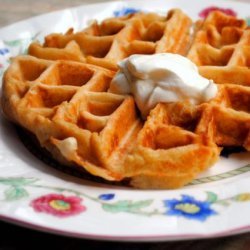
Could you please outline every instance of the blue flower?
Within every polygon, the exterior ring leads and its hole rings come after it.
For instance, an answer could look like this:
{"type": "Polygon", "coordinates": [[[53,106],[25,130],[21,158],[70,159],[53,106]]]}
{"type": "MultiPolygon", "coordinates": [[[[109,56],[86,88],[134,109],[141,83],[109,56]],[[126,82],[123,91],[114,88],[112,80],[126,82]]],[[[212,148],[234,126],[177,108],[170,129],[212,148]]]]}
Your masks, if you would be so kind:
{"type": "Polygon", "coordinates": [[[139,12],[139,11],[138,9],[130,8],[125,8],[115,11],[114,12],[114,16],[117,17],[123,16],[129,14],[139,12]]]}
{"type": "Polygon", "coordinates": [[[106,193],[108,194],[102,194],[97,197],[101,200],[110,200],[114,198],[115,194],[111,193],[106,193]]]}
{"type": "Polygon", "coordinates": [[[186,195],[182,195],[182,199],[180,200],[175,199],[169,200],[164,200],[164,205],[169,209],[164,213],[167,215],[172,215],[181,216],[185,217],[189,219],[193,219],[201,221],[205,221],[209,216],[218,214],[214,211],[214,210],[210,208],[211,203],[204,201],[195,200],[192,196],[186,195]]]}
{"type": "Polygon", "coordinates": [[[7,48],[0,48],[0,55],[4,55],[8,53],[9,53],[9,49],[7,48]]]}

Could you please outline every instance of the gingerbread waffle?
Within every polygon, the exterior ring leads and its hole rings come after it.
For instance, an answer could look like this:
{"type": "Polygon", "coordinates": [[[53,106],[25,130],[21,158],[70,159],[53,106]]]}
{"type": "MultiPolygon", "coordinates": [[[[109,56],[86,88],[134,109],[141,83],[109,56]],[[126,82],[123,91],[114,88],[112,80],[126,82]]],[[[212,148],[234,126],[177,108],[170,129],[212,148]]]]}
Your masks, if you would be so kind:
{"type": "Polygon", "coordinates": [[[243,54],[247,65],[247,51],[239,49],[244,47],[248,31],[243,21],[217,12],[211,14],[204,22],[199,21],[196,28],[193,43],[187,56],[198,65],[200,71],[204,76],[208,71],[211,79],[223,78],[219,83],[217,96],[210,102],[192,106],[189,102],[167,103],[160,103],[153,109],[145,122],[141,117],[132,96],[110,93],[109,86],[116,72],[107,68],[115,69],[118,61],[134,53],[148,53],[169,52],[185,54],[190,46],[190,19],[179,10],[171,10],[166,18],[153,13],[147,14],[140,13],[123,17],[104,20],[101,24],[94,23],[82,32],[75,33],[71,30],[64,35],[54,34],[47,37],[45,45],[31,44],[29,52],[34,56],[19,56],[14,59],[4,76],[2,103],[4,113],[13,121],[35,134],[42,147],[46,148],[57,160],[70,166],[79,166],[94,175],[110,181],[128,180],[131,186],[139,188],[175,188],[183,186],[192,180],[200,173],[214,164],[218,159],[222,146],[242,146],[249,150],[250,146],[250,130],[249,109],[250,95],[247,66],[234,56],[234,66],[226,64],[226,55],[243,54]],[[239,81],[229,82],[225,73],[237,67],[242,74],[239,81]],[[227,29],[237,34],[230,43],[227,29]],[[204,49],[210,49],[215,53],[205,54],[204,49]],[[210,29],[217,35],[211,36],[210,29]],[[87,46],[89,41],[94,46],[87,46]],[[218,77],[214,72],[221,72],[218,77]]]}
{"type": "Polygon", "coordinates": [[[29,48],[29,54],[37,57],[51,60],[60,59],[67,59],[86,62],[114,70],[117,70],[117,63],[121,60],[133,54],[151,54],[163,52],[170,52],[174,53],[185,54],[189,46],[190,28],[192,23],[190,18],[179,9],[175,9],[168,12],[167,16],[161,16],[155,13],[139,13],[131,14],[126,16],[106,19],[101,23],[94,22],[87,28],[82,31],[74,33],[73,29],[68,30],[65,34],[54,34],[48,35],[45,39],[45,43],[43,46],[36,42],[31,44],[29,48]]]}

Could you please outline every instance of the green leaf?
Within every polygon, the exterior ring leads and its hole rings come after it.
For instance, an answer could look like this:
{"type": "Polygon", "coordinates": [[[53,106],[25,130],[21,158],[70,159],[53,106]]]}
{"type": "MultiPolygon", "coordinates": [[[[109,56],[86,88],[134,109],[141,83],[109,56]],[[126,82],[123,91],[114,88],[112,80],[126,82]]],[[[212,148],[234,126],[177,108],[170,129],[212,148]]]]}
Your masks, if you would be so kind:
{"type": "Polygon", "coordinates": [[[111,204],[107,203],[103,204],[102,206],[105,211],[113,213],[124,212],[137,212],[141,210],[141,209],[149,206],[152,204],[153,200],[146,200],[138,201],[134,202],[130,200],[122,200],[111,204]]]}
{"type": "Polygon", "coordinates": [[[246,21],[249,27],[250,25],[250,17],[248,17],[247,16],[246,21]]]}
{"type": "Polygon", "coordinates": [[[37,32],[33,37],[21,38],[22,39],[9,40],[5,40],[3,41],[5,45],[9,46],[10,47],[15,47],[22,46],[35,40],[39,36],[41,32],[37,32]]]}
{"type": "Polygon", "coordinates": [[[27,191],[23,188],[19,186],[11,186],[9,189],[5,190],[4,195],[5,195],[5,199],[8,201],[12,201],[20,199],[28,196],[29,195],[27,191]]]}
{"type": "Polygon", "coordinates": [[[206,201],[209,203],[213,203],[217,202],[218,198],[218,197],[215,193],[208,191],[209,192],[205,192],[207,193],[207,197],[206,201]]]}
{"type": "Polygon", "coordinates": [[[23,42],[27,40],[28,39],[18,39],[16,40],[4,41],[4,44],[8,46],[13,47],[20,46],[23,42]]]}
{"type": "Polygon", "coordinates": [[[17,177],[19,178],[0,178],[0,184],[16,186],[28,185],[37,181],[39,179],[31,178],[17,177]]]}
{"type": "Polygon", "coordinates": [[[230,202],[226,200],[220,200],[222,201],[218,201],[215,203],[221,205],[225,206],[229,206],[230,204],[230,202]]]}

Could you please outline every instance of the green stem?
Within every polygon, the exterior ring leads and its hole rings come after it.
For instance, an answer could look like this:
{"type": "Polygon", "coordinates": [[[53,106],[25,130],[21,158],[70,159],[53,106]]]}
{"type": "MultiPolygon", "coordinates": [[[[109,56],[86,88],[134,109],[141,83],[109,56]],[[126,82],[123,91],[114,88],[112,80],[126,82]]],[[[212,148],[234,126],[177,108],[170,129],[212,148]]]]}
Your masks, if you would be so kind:
{"type": "Polygon", "coordinates": [[[215,202],[213,203],[216,204],[224,204],[222,203],[226,204],[224,203],[233,201],[233,198],[235,197],[231,197],[227,198],[218,200],[215,202]]]}
{"type": "Polygon", "coordinates": [[[77,195],[77,196],[81,196],[89,199],[96,202],[105,204],[106,203],[102,201],[97,198],[95,198],[84,193],[77,191],[76,191],[72,189],[64,188],[53,187],[49,186],[51,187],[35,184],[31,184],[28,186],[39,188],[43,188],[50,189],[60,192],[65,192],[65,191],[73,193],[77,195]]]}

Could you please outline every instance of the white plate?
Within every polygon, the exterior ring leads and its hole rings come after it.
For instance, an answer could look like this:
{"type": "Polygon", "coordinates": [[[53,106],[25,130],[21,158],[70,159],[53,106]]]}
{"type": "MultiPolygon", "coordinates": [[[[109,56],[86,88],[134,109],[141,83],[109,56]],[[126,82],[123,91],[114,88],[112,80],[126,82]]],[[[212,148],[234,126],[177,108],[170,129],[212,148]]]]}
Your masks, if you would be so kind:
{"type": "MultiPolygon", "coordinates": [[[[227,158],[222,158],[213,168],[202,175],[190,185],[178,190],[148,191],[134,190],[126,188],[88,182],[62,173],[48,166],[33,156],[24,146],[19,139],[14,128],[1,115],[0,125],[0,219],[5,220],[40,230],[83,238],[130,241],[165,241],[169,240],[212,237],[234,234],[249,231],[250,227],[250,157],[249,153],[232,154],[227,158]]],[[[30,41],[36,38],[40,40],[47,34],[53,32],[63,32],[72,26],[79,29],[86,25],[93,17],[99,20],[124,11],[132,11],[128,8],[140,10],[164,12],[172,8],[180,7],[193,18],[197,20],[199,12],[208,6],[214,6],[233,9],[239,17],[246,18],[250,13],[248,4],[225,1],[175,0],[165,1],[155,0],[153,1],[143,1],[115,2],[84,6],[51,13],[37,17],[11,25],[0,30],[0,61],[2,70],[8,65],[9,57],[20,53],[24,53],[30,41]]]]}

